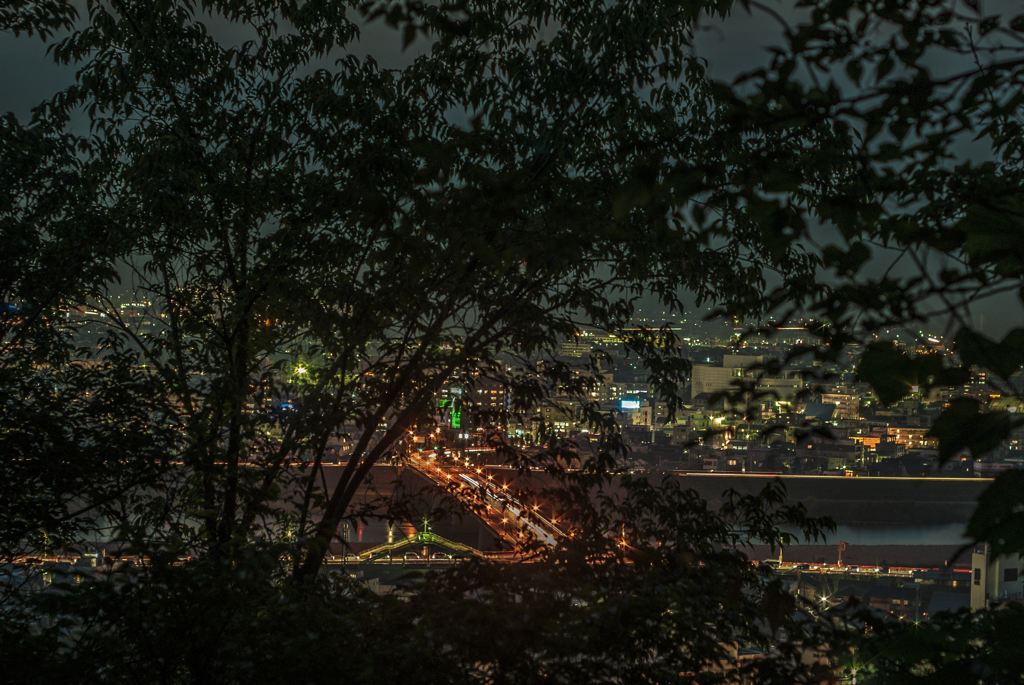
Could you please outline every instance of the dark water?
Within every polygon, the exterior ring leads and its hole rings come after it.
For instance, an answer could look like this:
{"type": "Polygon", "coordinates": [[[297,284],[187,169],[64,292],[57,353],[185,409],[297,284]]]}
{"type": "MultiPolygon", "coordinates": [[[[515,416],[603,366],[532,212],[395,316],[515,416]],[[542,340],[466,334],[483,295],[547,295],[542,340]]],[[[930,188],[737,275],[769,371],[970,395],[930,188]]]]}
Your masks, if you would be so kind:
{"type": "MultiPolygon", "coordinates": [[[[412,469],[379,466],[374,468],[353,502],[354,507],[370,507],[379,514],[345,524],[339,532],[353,550],[358,551],[377,545],[400,540],[424,529],[423,514],[440,505],[446,498],[432,484],[412,469]],[[401,502],[413,502],[404,513],[395,516],[401,502]],[[395,525],[386,523],[390,513],[395,525]]],[[[826,540],[807,543],[833,545],[845,540],[851,545],[963,545],[966,522],[921,524],[916,521],[908,521],[906,525],[839,525],[836,532],[828,535],[826,540]]],[[[475,517],[468,514],[461,517],[451,515],[426,522],[430,531],[453,541],[484,550],[495,549],[497,537],[492,530],[475,517]]],[[[345,467],[327,464],[324,468],[327,490],[333,490],[345,467]]],[[[92,545],[99,547],[109,543],[111,531],[102,530],[89,538],[92,545]]],[[[870,485],[846,479],[830,479],[848,487],[870,485]]],[[[842,506],[843,502],[834,502],[820,514],[833,515],[832,507],[842,506]]],[[[332,553],[340,554],[344,546],[336,542],[332,547],[332,553]]],[[[885,509],[888,502],[875,502],[875,508],[885,509]]],[[[936,496],[946,496],[951,493],[941,492],[936,496]]],[[[888,483],[881,483],[886,487],[894,487],[888,483]]],[[[939,482],[938,487],[950,487],[939,482]]]]}
{"type": "MultiPolygon", "coordinates": [[[[945,523],[923,524],[912,523],[907,525],[838,525],[836,532],[813,544],[838,544],[841,540],[854,545],[962,545],[967,541],[963,536],[967,523],[945,523]]],[[[361,493],[367,502],[371,492],[380,498],[397,497],[404,493],[423,490],[429,483],[409,468],[401,472],[392,467],[376,467],[373,472],[372,482],[361,493]]],[[[474,517],[466,516],[462,521],[452,518],[429,522],[430,530],[449,539],[479,548],[483,545],[493,545],[494,534],[474,517]]],[[[389,542],[387,523],[380,521],[368,521],[357,525],[348,531],[348,538],[355,549],[389,542]]],[[[392,540],[411,535],[423,527],[422,521],[406,520],[392,531],[392,540]]],[[[425,497],[425,502],[434,503],[443,496],[437,494],[425,497]]],[[[342,467],[326,467],[338,470],[332,475],[336,481],[342,467]]],[[[332,473],[328,473],[329,484],[332,473]]],[[[427,492],[437,492],[428,488],[427,492]]]]}
{"type": "MultiPolygon", "coordinates": [[[[835,533],[829,534],[824,542],[820,539],[810,544],[838,544],[841,540],[853,545],[958,545],[965,544],[966,540],[963,536],[967,524],[941,524],[937,525],[874,526],[860,526],[838,525],[835,533]]],[[[783,527],[787,532],[798,533],[795,529],[783,527]]]]}
{"type": "MultiPolygon", "coordinates": [[[[353,500],[353,509],[372,509],[377,515],[345,523],[340,528],[339,532],[351,549],[357,552],[381,544],[399,541],[423,531],[425,522],[430,531],[445,538],[483,550],[496,549],[497,535],[478,519],[468,514],[462,516],[452,515],[424,521],[424,515],[447,501],[444,495],[431,485],[429,481],[410,469],[399,470],[393,467],[379,466],[374,469],[353,500]],[[405,502],[404,515],[394,515],[405,502]],[[395,522],[389,526],[388,517],[395,522]]],[[[96,549],[117,547],[113,542],[115,530],[99,518],[98,529],[84,538],[83,548],[88,551],[96,549]]],[[[328,491],[333,491],[341,476],[344,466],[325,465],[324,474],[328,491]]],[[[341,554],[345,546],[336,540],[331,547],[331,553],[341,554]]],[[[294,509],[285,496],[279,504],[286,509],[294,509]]]]}
{"type": "MultiPolygon", "coordinates": [[[[360,490],[353,503],[354,508],[369,507],[379,512],[381,518],[370,517],[343,525],[340,533],[355,551],[412,536],[428,527],[431,532],[453,541],[484,550],[496,549],[496,534],[472,514],[452,515],[437,519],[424,520],[424,514],[446,502],[445,496],[428,481],[411,469],[400,470],[389,466],[378,466],[373,469],[369,480],[360,490]],[[389,527],[386,517],[389,509],[393,511],[403,504],[403,498],[408,498],[410,508],[414,514],[397,519],[394,526],[389,527]]],[[[325,466],[325,476],[330,489],[340,478],[343,466],[325,466]]]]}

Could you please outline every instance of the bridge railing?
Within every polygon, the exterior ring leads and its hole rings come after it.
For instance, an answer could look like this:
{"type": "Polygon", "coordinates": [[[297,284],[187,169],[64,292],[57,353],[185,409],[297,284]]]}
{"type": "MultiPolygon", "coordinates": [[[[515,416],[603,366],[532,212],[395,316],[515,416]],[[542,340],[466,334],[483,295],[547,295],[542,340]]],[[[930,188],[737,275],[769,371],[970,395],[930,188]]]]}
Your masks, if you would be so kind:
{"type": "Polygon", "coordinates": [[[452,552],[475,556],[483,556],[480,551],[465,544],[452,541],[430,532],[420,532],[415,535],[392,543],[387,543],[365,550],[359,554],[359,558],[367,558],[371,559],[382,555],[421,545],[431,545],[443,548],[452,552]]]}

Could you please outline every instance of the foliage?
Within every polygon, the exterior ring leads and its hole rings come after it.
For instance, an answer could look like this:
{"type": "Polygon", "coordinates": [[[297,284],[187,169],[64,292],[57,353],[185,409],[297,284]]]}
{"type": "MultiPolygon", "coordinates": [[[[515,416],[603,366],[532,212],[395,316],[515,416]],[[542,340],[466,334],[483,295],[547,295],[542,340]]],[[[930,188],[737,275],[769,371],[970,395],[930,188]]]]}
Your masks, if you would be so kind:
{"type": "MultiPolygon", "coordinates": [[[[810,315],[814,320],[806,326],[815,343],[793,351],[791,357],[835,363],[846,349],[862,349],[857,373],[886,405],[981,379],[974,397],[952,398],[928,434],[938,439],[940,465],[963,452],[980,459],[1007,440],[1020,423],[1009,408],[1020,399],[1020,328],[1012,328],[1000,342],[985,333],[974,309],[987,298],[996,298],[1008,314],[1002,324],[1013,326],[1022,291],[1018,202],[1021,168],[1021,18],[985,14],[987,8],[974,3],[821,1],[800,2],[806,13],[794,24],[783,23],[785,41],[768,68],[749,73],[734,83],[734,120],[747,127],[783,127],[798,135],[809,125],[827,125],[843,141],[830,151],[830,164],[806,168],[784,162],[776,172],[789,178],[795,205],[813,227],[794,238],[818,244],[823,268],[818,292],[778,288],[775,324],[810,315]],[[952,356],[932,353],[920,329],[942,327],[953,342],[952,356]]],[[[1018,612],[1012,607],[988,613],[933,617],[931,625],[918,627],[883,626],[866,618],[858,682],[1019,682],[1021,671],[1006,636],[1018,612]]],[[[1002,474],[983,495],[966,533],[976,541],[991,542],[993,553],[1023,553],[1016,511],[1021,503],[1016,474],[1002,474]]],[[[811,381],[828,381],[832,370],[808,374],[811,381]]]]}
{"type": "MultiPolygon", "coordinates": [[[[772,631],[791,622],[778,587],[718,543],[777,538],[776,523],[818,526],[793,509],[765,519],[780,501],[775,489],[716,518],[688,493],[633,484],[624,502],[593,503],[621,446],[613,419],[586,400],[602,369],[600,353],[575,368],[553,359],[557,346],[586,324],[617,334],[649,370],[652,383],[674,403],[688,368],[668,330],[634,329],[635,302],[653,294],[669,312],[682,312],[681,287],[752,314],[762,311],[766,268],[789,280],[810,279],[813,263],[797,245],[764,244],[742,220],[728,229],[708,211],[742,214],[732,175],[747,152],[743,135],[715,138],[716,96],[688,48],[698,10],[573,2],[366,6],[356,3],[161,2],[88,2],[81,18],[65,3],[14,5],[0,14],[4,29],[42,35],[55,61],[77,67],[76,84],[39,105],[28,122],[5,118],[3,240],[16,246],[2,287],[15,312],[5,323],[4,479],[10,483],[3,554],[13,562],[51,550],[80,551],[93,534],[140,561],[78,584],[74,570],[40,594],[24,593],[40,577],[10,572],[1,649],[23,679],[139,679],[204,682],[334,678],[335,650],[343,650],[358,679],[610,679],[702,669],[722,659],[721,641],[768,642],[757,617],[768,615],[772,631]],[[505,383],[516,403],[502,423],[526,422],[556,394],[575,398],[600,441],[592,457],[554,440],[539,462],[560,478],[581,538],[522,568],[471,567],[430,584],[407,606],[322,575],[323,556],[343,519],[369,514],[352,502],[375,464],[402,457],[407,429],[435,420],[435,395],[449,381],[469,387],[488,376],[505,383]],[[431,47],[397,69],[358,54],[359,14],[398,26],[405,45],[423,34],[431,47]],[[344,432],[354,444],[340,482],[329,487],[319,476],[327,445],[344,432]],[[606,535],[612,524],[657,544],[628,566],[606,535]],[[512,626],[509,642],[480,643],[478,630],[512,626]],[[242,38],[218,35],[224,22],[242,38]],[[450,633],[453,620],[472,640],[450,633]],[[594,637],[577,645],[576,630],[594,637]]],[[[511,462],[528,463],[512,444],[501,445],[511,462]]]]}
{"type": "MultiPolygon", "coordinates": [[[[390,7],[385,20],[432,36],[431,50],[397,70],[350,51],[359,30],[344,2],[312,6],[163,3],[88,3],[85,24],[50,46],[56,61],[81,65],[76,84],[38,106],[28,124],[6,119],[12,149],[27,148],[33,187],[11,195],[5,216],[12,231],[31,227],[34,244],[5,289],[27,315],[18,328],[24,350],[64,345],[38,336],[69,311],[93,311],[108,336],[86,359],[124,358],[148,370],[140,392],[162,406],[148,408],[149,423],[177,441],[170,451],[183,468],[145,485],[161,493],[166,521],[134,526],[129,513],[112,523],[136,550],[173,545],[199,554],[230,548],[272,514],[267,505],[282,497],[295,500],[296,522],[263,524],[265,536],[294,526],[308,553],[294,561],[300,576],[317,572],[329,541],[372,466],[396,454],[407,429],[431,419],[435,394],[447,382],[495,376],[510,388],[518,404],[505,423],[524,422],[554,393],[584,398],[598,376],[599,356],[575,370],[555,361],[537,372],[536,362],[586,323],[618,334],[651,371],[652,383],[672,402],[689,367],[665,331],[629,330],[637,299],[653,293],[669,311],[681,312],[680,287],[752,314],[761,310],[765,268],[775,268],[789,280],[809,279],[813,262],[797,247],[765,243],[740,223],[728,229],[707,217],[708,207],[739,213],[731,171],[746,153],[744,137],[714,138],[715,102],[699,61],[688,54],[688,14],[664,15],[649,8],[561,3],[390,7]],[[349,432],[355,445],[342,481],[328,492],[316,480],[327,443],[337,432],[349,432]],[[204,12],[234,23],[247,39],[231,45],[206,28],[204,12]],[[285,417],[272,406],[280,398],[296,398],[299,411],[285,417]],[[709,198],[682,216],[681,199],[700,191],[709,198]],[[146,309],[127,313],[117,296],[126,292],[146,309]],[[72,133],[78,111],[89,119],[89,135],[72,133]],[[53,267],[70,262],[73,279],[54,278],[53,267]],[[560,27],[542,41],[545,25],[560,27]]],[[[34,6],[4,19],[14,30],[33,18],[34,6]]],[[[595,430],[610,423],[585,406],[595,430]]],[[[361,7],[372,18],[384,10],[361,7]]]]}
{"type": "Polygon", "coordinates": [[[734,644],[776,650],[775,657],[740,666],[750,677],[809,676],[815,669],[799,665],[800,652],[813,638],[807,625],[793,618],[794,601],[771,574],[750,564],[740,548],[744,541],[766,542],[781,522],[816,530],[800,508],[779,507],[784,491],[775,484],[756,496],[734,497],[731,510],[722,516],[708,513],[706,503],[675,487],[659,488],[639,479],[623,482],[617,515],[606,507],[587,533],[568,540],[533,563],[500,564],[472,562],[426,580],[405,602],[394,596],[377,597],[344,575],[321,576],[312,589],[286,581],[274,556],[284,550],[250,545],[229,564],[208,555],[177,566],[156,558],[148,568],[112,568],[106,578],[68,596],[36,595],[33,610],[56,613],[56,625],[64,632],[6,632],[0,647],[5,662],[18,668],[11,677],[42,681],[57,678],[75,681],[99,672],[106,682],[132,682],[143,676],[166,682],[333,682],[342,674],[351,682],[376,682],[385,677],[414,682],[610,682],[675,679],[676,674],[705,672],[706,682],[730,682],[736,665],[727,653],[734,644]],[[649,535],[657,546],[625,546],[601,533],[626,524],[625,535],[649,535]],[[770,518],[747,521],[768,509],[770,518]],[[722,548],[717,539],[738,547],[722,548]]]}
{"type": "MultiPolygon", "coordinates": [[[[867,344],[858,372],[886,403],[967,378],[973,366],[985,366],[1002,394],[1024,361],[1017,329],[997,343],[970,323],[971,302],[1023,286],[1019,230],[1021,63],[1009,46],[1022,23],[925,2],[809,1],[770,65],[729,85],[713,82],[692,50],[694,29],[733,6],[668,3],[519,2],[391,3],[89,0],[80,18],[71,2],[11,3],[0,12],[0,28],[48,40],[53,59],[77,67],[76,84],[39,105],[27,123],[6,116],[0,124],[0,236],[8,249],[0,291],[18,310],[3,313],[2,537],[5,559],[79,545],[101,523],[148,564],[21,604],[10,588],[1,646],[13,664],[48,653],[46,679],[91,671],[108,680],[144,677],[203,682],[334,678],[328,650],[344,649],[354,679],[561,681],[714,679],[723,646],[739,643],[775,650],[749,669],[752,679],[809,678],[797,652],[826,643],[839,655],[868,624],[805,619],[771,577],[718,544],[777,540],[780,523],[821,531],[798,510],[782,509],[775,487],[710,515],[692,493],[627,479],[616,499],[607,473],[622,445],[613,420],[588,399],[605,362],[598,351],[575,368],[553,358],[559,343],[588,325],[617,334],[673,408],[689,368],[668,329],[634,329],[636,302],[654,295],[671,317],[683,313],[682,288],[733,316],[767,320],[752,335],[810,314],[815,343],[791,353],[833,363],[850,345],[867,344]],[[593,457],[552,438],[536,463],[556,476],[581,534],[533,564],[504,569],[472,565],[431,582],[406,605],[320,575],[326,548],[344,518],[365,515],[353,502],[373,465],[402,457],[407,429],[433,420],[435,394],[449,381],[470,387],[481,378],[498,379],[516,400],[504,423],[525,422],[557,395],[573,399],[599,440],[593,457]],[[876,334],[940,317],[956,330],[954,363],[875,341],[876,334]],[[423,51],[390,67],[359,51],[361,19],[395,27],[394,42],[423,51]],[[319,478],[328,445],[341,432],[355,444],[340,483],[329,488],[319,478]],[[954,151],[969,133],[985,146],[983,161],[960,161],[954,151]],[[888,249],[900,264],[876,278],[869,270],[888,249]],[[103,334],[76,348],[75,335],[99,324],[103,334]],[[120,294],[146,303],[145,311],[125,311],[120,294]],[[281,399],[295,400],[297,412],[277,411],[281,399]],[[40,610],[58,622],[41,627],[40,610]]],[[[967,399],[952,404],[933,428],[946,460],[965,447],[978,457],[1007,437],[1016,420],[967,399]]],[[[972,523],[971,534],[1013,548],[1019,493],[1002,476],[972,523]]],[[[935,659],[908,649],[890,662],[878,645],[924,637],[882,625],[858,649],[875,653],[877,677],[923,673],[935,659]]],[[[516,466],[532,465],[511,443],[497,445],[516,466]]],[[[938,622],[939,637],[976,625],[938,622]]],[[[977,677],[996,682],[1010,671],[1002,666],[977,677]]],[[[952,674],[971,656],[948,655],[952,674]]]]}

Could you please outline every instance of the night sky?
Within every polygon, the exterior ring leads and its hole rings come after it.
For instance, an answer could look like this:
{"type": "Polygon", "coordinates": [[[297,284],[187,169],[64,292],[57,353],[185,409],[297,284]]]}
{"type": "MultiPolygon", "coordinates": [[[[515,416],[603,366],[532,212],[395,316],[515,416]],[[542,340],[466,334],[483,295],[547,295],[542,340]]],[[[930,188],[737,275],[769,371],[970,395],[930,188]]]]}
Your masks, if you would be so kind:
{"type": "MultiPolygon", "coordinates": [[[[32,107],[48,96],[73,82],[75,69],[57,65],[47,56],[45,46],[38,38],[20,37],[0,33],[0,112],[11,112],[22,121],[27,121],[32,107]]],[[[769,57],[767,46],[781,43],[781,34],[777,22],[761,14],[749,15],[738,6],[725,22],[709,22],[707,29],[698,34],[696,52],[709,61],[709,72],[715,79],[730,80],[740,73],[766,64],[769,57]]],[[[353,51],[357,53],[372,53],[381,66],[398,67],[407,62],[427,46],[421,38],[403,53],[399,34],[379,24],[364,27],[359,45],[353,51]]],[[[1005,295],[977,305],[974,324],[979,324],[984,315],[984,332],[991,336],[1001,336],[1008,330],[1024,323],[1024,310],[1016,295],[1005,295]]],[[[241,38],[238,30],[223,23],[214,22],[210,27],[212,33],[233,41],[241,38]]],[[[877,260],[877,268],[869,267],[867,273],[880,274],[888,264],[890,257],[877,260]]],[[[828,231],[818,230],[819,242],[827,243],[836,240],[828,231]]],[[[790,22],[798,18],[794,12],[783,12],[790,22]]],[[[310,67],[328,66],[333,58],[310,67]]],[[[962,154],[973,157],[969,148],[964,146],[962,154]]],[[[931,327],[937,332],[941,331],[941,325],[931,327]]],[[[935,65],[940,69],[951,65],[935,65]]]]}

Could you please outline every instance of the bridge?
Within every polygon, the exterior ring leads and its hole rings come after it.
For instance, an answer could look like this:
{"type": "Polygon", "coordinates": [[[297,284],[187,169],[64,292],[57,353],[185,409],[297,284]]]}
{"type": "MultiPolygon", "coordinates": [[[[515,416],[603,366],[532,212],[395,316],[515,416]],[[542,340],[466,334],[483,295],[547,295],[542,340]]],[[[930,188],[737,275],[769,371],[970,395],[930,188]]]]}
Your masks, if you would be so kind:
{"type": "Polygon", "coordinates": [[[465,503],[472,513],[507,542],[516,547],[531,538],[548,546],[555,546],[558,539],[565,535],[556,520],[549,519],[541,514],[538,506],[529,507],[507,492],[507,486],[499,488],[480,475],[480,470],[474,471],[454,464],[447,465],[432,461],[434,453],[415,455],[407,465],[441,489],[447,491],[465,503]]]}
{"type": "Polygon", "coordinates": [[[470,557],[484,558],[488,555],[467,545],[450,540],[425,530],[396,542],[382,544],[363,551],[356,557],[361,561],[371,561],[386,557],[392,557],[396,555],[404,555],[421,547],[431,547],[443,550],[455,557],[463,558],[470,557]]]}

